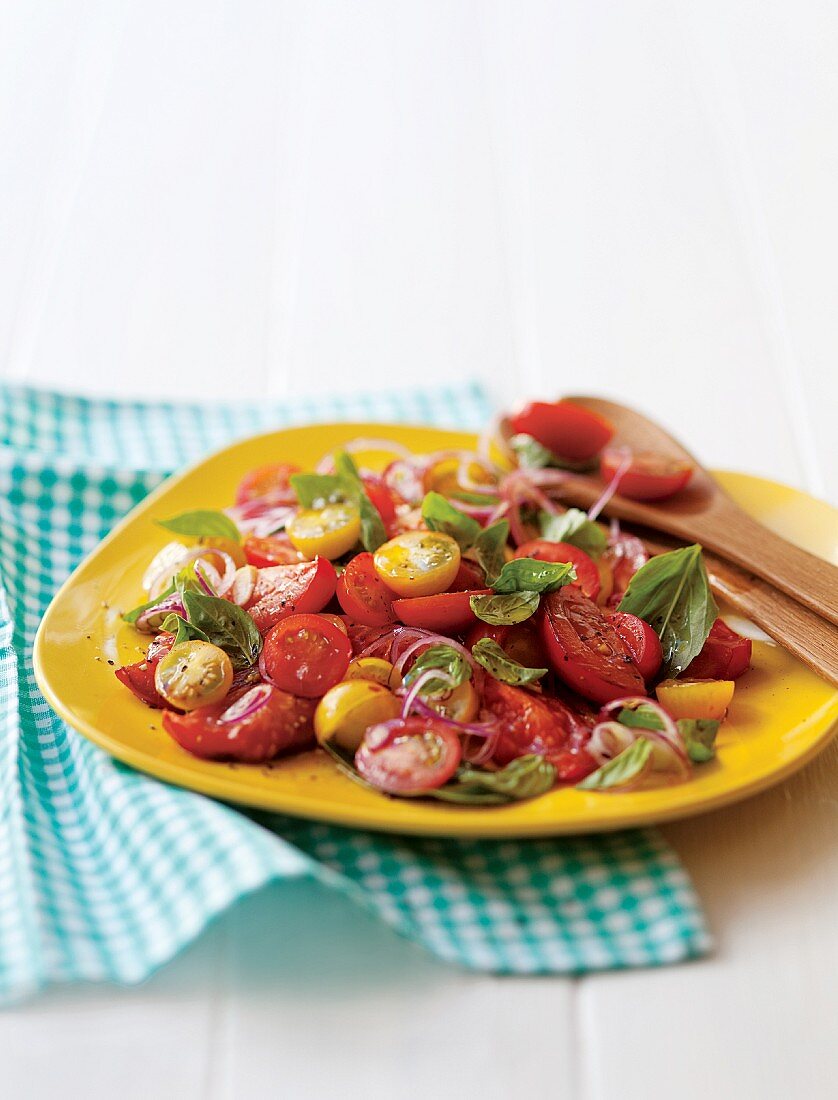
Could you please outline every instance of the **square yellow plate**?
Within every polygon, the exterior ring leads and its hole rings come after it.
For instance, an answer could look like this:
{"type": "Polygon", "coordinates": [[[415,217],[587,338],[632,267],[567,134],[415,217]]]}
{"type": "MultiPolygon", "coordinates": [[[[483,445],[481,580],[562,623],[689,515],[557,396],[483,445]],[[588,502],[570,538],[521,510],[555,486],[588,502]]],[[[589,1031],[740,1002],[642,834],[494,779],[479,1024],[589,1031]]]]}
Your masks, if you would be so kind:
{"type": "MultiPolygon", "coordinates": [[[[480,837],[579,834],[671,820],[716,808],[760,791],[800,768],[826,744],[838,719],[838,692],[776,646],[756,642],[753,667],[738,683],[730,715],[720,731],[717,760],[696,768],[693,780],[679,785],[621,794],[559,789],[541,798],[504,807],[469,808],[380,796],[350,781],[319,749],[266,767],[203,762],[180,749],[162,730],[159,713],[140,704],[115,678],[102,649],[107,635],[115,633],[120,664],[140,659],[148,640],[120,621],[115,613],[141,601],[140,577],[152,555],[171,537],[153,521],[195,508],[222,508],[231,502],[237,482],[247,470],[270,461],[287,460],[309,468],[328,451],[357,436],[388,436],[420,454],[447,448],[474,448],[474,436],[429,428],[359,424],[328,424],[280,431],[254,437],[228,447],[164,483],[126,517],[60,589],[44,617],[35,642],[35,672],[43,694],[63,719],[114,757],[163,780],[227,801],[346,825],[403,833],[480,837]]],[[[719,479],[745,509],[764,523],[821,556],[835,560],[838,538],[837,514],[826,504],[781,485],[739,474],[718,474],[719,479]]]]}

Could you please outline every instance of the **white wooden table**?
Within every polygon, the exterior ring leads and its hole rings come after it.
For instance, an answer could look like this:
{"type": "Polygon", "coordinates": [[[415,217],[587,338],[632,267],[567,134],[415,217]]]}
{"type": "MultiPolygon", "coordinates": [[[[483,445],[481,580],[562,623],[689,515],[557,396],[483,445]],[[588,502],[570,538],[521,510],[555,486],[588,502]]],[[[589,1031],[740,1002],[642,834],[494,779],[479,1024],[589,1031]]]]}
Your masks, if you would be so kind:
{"type": "MultiPolygon", "coordinates": [[[[758,472],[834,498],[838,491],[835,439],[838,270],[838,8],[811,0],[427,2],[272,0],[98,0],[28,4],[0,1],[0,365],[2,376],[93,392],[221,398],[480,377],[499,403],[527,393],[604,392],[652,410],[710,464],[758,472]]],[[[834,1097],[838,888],[838,745],[795,779],[738,807],[666,829],[694,877],[719,941],[715,957],[695,965],[573,979],[491,979],[441,966],[334,895],[310,884],[283,885],[248,900],[141,990],[68,989],[0,1018],[1,1093],[6,1097],[233,1098],[578,1096],[585,1099],[834,1097]]]]}

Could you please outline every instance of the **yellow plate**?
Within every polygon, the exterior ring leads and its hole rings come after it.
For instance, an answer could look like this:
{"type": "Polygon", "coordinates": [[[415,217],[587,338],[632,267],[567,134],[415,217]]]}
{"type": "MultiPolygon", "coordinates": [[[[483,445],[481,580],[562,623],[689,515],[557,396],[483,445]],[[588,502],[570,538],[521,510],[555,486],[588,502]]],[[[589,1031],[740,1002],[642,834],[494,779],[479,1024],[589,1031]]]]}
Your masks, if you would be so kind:
{"type": "MultiPolygon", "coordinates": [[[[152,555],[171,537],[152,521],[196,507],[226,507],[243,472],[269,461],[288,460],[310,468],[324,453],[357,436],[390,437],[420,454],[444,448],[474,447],[474,436],[419,427],[341,424],[292,429],[258,436],[230,446],[169,480],[140,504],[72,575],[50,605],[35,640],[35,673],[44,695],[61,717],[114,757],[161,779],[228,801],[353,826],[404,833],[478,837],[577,834],[671,820],[716,808],[761,791],[799,769],[827,743],[838,716],[838,693],[777,646],[756,642],[753,667],[738,683],[729,717],[720,731],[717,761],[696,768],[693,780],[679,785],[622,794],[561,789],[535,800],[504,807],[466,808],[413,800],[396,800],[368,791],[341,774],[319,750],[264,767],[204,762],[184,752],[162,731],[159,713],[144,706],[116,681],[102,646],[114,628],[120,664],[140,659],[148,640],[114,618],[116,610],[129,608],[141,601],[140,578],[152,555]]],[[[836,513],[825,504],[786,487],[746,475],[722,473],[718,479],[753,516],[814,552],[834,560],[838,543],[836,513]]]]}

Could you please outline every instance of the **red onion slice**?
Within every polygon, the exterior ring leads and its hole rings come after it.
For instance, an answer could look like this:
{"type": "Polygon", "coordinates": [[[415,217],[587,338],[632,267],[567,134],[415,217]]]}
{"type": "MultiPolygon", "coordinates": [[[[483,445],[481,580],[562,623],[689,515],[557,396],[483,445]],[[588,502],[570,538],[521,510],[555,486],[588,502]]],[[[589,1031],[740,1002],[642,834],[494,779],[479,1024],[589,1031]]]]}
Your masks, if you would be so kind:
{"type": "Polygon", "coordinates": [[[184,608],[179,593],[173,593],[153,606],[145,610],[138,618],[134,624],[137,630],[144,633],[156,633],[159,629],[167,615],[174,613],[184,616],[184,608]]]}
{"type": "Polygon", "coordinates": [[[402,711],[402,718],[407,718],[412,708],[417,701],[422,690],[429,682],[436,679],[441,681],[449,687],[448,695],[456,686],[454,677],[440,669],[429,669],[420,675],[404,696],[402,711]]]}
{"type": "Polygon", "coordinates": [[[588,512],[588,520],[595,521],[608,503],[617,492],[621,481],[630,467],[632,459],[632,453],[628,448],[624,448],[625,454],[611,479],[601,495],[588,512]]]}
{"type": "Polygon", "coordinates": [[[218,721],[228,723],[238,722],[250,717],[263,707],[271,696],[274,689],[269,684],[259,684],[245,693],[219,716],[218,721]]]}

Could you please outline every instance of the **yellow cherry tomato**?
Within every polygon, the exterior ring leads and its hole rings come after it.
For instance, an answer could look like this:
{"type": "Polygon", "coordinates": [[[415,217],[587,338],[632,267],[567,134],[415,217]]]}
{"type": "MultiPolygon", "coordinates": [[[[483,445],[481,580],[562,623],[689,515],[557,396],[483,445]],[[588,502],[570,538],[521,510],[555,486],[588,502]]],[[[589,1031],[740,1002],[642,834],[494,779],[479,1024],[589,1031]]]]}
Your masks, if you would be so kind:
{"type": "Polygon", "coordinates": [[[734,681],[722,680],[665,680],[656,687],[657,700],[673,718],[711,719],[722,720],[733,698],[735,687],[734,681]]]}
{"type": "Polygon", "coordinates": [[[415,530],[403,533],[383,544],[374,554],[375,571],[388,588],[401,597],[415,597],[432,595],[446,591],[454,580],[459,568],[461,556],[458,544],[451,536],[440,532],[415,530]]]}
{"type": "Polygon", "coordinates": [[[402,678],[391,662],[380,658],[364,657],[351,660],[344,678],[346,680],[364,680],[378,683],[394,691],[401,686],[402,678]]]}
{"type": "Polygon", "coordinates": [[[332,560],[340,557],[356,544],[361,533],[360,514],[357,504],[349,502],[333,502],[319,509],[305,509],[297,513],[287,526],[287,534],[293,546],[306,557],[310,559],[319,556],[332,560]]]}
{"type": "Polygon", "coordinates": [[[159,694],[171,705],[181,710],[188,711],[220,702],[227,694],[233,681],[233,668],[229,655],[217,646],[201,640],[192,640],[175,645],[159,662],[155,671],[155,686],[159,694]]]}
{"type": "Polygon", "coordinates": [[[367,729],[372,725],[398,717],[401,712],[401,702],[386,686],[368,680],[358,679],[343,681],[327,691],[318,704],[314,716],[315,734],[319,744],[332,743],[350,752],[356,752],[367,729]]]}
{"type": "Polygon", "coordinates": [[[456,687],[448,696],[439,698],[425,697],[427,704],[441,714],[458,722],[469,722],[476,718],[479,708],[479,697],[471,680],[467,680],[456,687]]]}
{"type": "Polygon", "coordinates": [[[225,567],[222,559],[212,552],[213,550],[223,552],[230,556],[238,569],[247,564],[246,558],[241,544],[233,539],[221,536],[211,536],[199,540],[199,545],[207,548],[206,557],[215,568],[223,575],[225,567]]]}
{"type": "MultiPolygon", "coordinates": [[[[451,496],[465,489],[460,483],[458,477],[460,462],[459,458],[449,458],[438,461],[426,471],[423,479],[426,492],[435,491],[447,496],[451,496]]],[[[473,462],[468,465],[468,475],[472,482],[483,485],[494,485],[494,480],[488,472],[478,464],[473,462]]]]}

